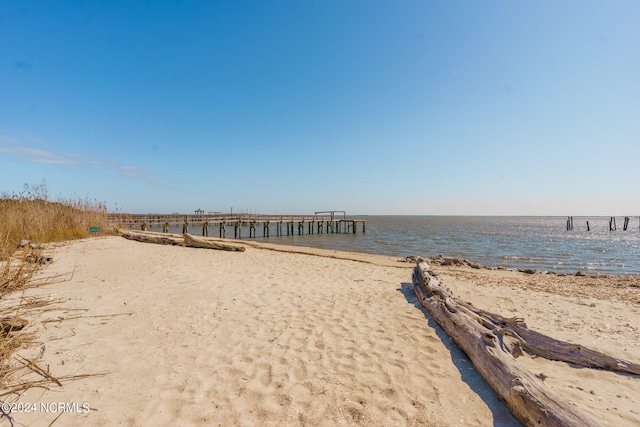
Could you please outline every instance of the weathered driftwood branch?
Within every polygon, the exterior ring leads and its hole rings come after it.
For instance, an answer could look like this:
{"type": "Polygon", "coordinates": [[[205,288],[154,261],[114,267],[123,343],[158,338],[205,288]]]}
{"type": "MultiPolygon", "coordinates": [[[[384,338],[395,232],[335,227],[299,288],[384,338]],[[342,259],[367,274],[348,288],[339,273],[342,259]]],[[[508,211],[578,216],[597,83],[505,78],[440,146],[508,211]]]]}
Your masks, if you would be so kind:
{"type": "Polygon", "coordinates": [[[245,251],[245,247],[243,246],[229,244],[219,241],[208,239],[196,237],[190,234],[185,233],[183,236],[186,245],[190,247],[202,248],[222,250],[233,251],[245,251]]]}
{"type": "Polygon", "coordinates": [[[561,341],[527,328],[525,322],[521,319],[507,319],[497,314],[491,313],[475,308],[482,317],[490,319],[493,324],[512,330],[520,340],[520,345],[527,353],[555,361],[561,361],[591,368],[621,372],[640,375],[640,365],[621,359],[613,357],[601,352],[577,344],[561,341]]]}
{"type": "Polygon", "coordinates": [[[413,276],[414,291],[421,303],[440,325],[469,357],[477,370],[520,422],[529,426],[602,426],[600,422],[571,403],[564,401],[544,384],[542,380],[517,363],[515,357],[521,353],[523,339],[508,325],[521,323],[526,328],[521,318],[505,319],[499,316],[502,322],[496,322],[495,315],[476,309],[469,304],[454,297],[433,274],[425,260],[419,257],[413,276]]]}

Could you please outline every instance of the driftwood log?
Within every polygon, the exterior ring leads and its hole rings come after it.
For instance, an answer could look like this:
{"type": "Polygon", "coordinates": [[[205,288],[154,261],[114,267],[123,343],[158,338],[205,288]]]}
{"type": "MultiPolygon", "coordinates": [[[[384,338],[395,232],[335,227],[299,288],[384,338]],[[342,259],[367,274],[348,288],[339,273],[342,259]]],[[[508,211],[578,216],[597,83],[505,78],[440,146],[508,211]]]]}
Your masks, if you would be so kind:
{"type": "Polygon", "coordinates": [[[174,245],[230,251],[245,251],[245,247],[240,245],[229,244],[223,241],[209,238],[200,238],[186,233],[181,236],[169,236],[159,233],[152,232],[126,231],[121,231],[121,236],[128,239],[146,243],[151,243],[169,245],[174,245]]]}
{"type": "MultiPolygon", "coordinates": [[[[534,354],[545,357],[547,347],[553,347],[557,341],[540,334],[528,335],[526,325],[522,319],[513,318],[509,319],[477,309],[470,304],[454,297],[435,276],[424,259],[418,258],[413,275],[414,290],[420,302],[447,333],[468,356],[480,374],[518,420],[528,426],[602,426],[600,422],[571,403],[565,401],[545,385],[541,379],[516,362],[516,358],[524,349],[530,351],[532,346],[537,349],[534,354]],[[525,336],[536,338],[526,343],[522,335],[523,331],[525,336]]],[[[563,343],[572,355],[579,353],[575,345],[563,343]]],[[[558,360],[558,351],[548,355],[553,360],[558,360]]]]}
{"type": "Polygon", "coordinates": [[[182,238],[177,237],[165,236],[161,235],[158,233],[152,233],[144,232],[146,233],[126,231],[121,231],[121,234],[124,238],[141,242],[146,243],[151,243],[169,245],[176,245],[183,246],[184,242],[182,238]]]}
{"type": "Polygon", "coordinates": [[[209,239],[196,237],[190,234],[186,233],[183,236],[186,246],[199,248],[214,249],[218,250],[235,251],[245,251],[245,247],[243,246],[229,244],[216,240],[209,239]]]}

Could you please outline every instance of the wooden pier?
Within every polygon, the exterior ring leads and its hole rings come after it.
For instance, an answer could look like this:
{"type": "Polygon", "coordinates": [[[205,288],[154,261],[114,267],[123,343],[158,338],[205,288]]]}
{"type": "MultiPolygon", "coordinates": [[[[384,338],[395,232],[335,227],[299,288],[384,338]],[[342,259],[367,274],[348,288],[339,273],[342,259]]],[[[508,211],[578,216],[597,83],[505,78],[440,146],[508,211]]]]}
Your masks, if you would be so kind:
{"type": "Polygon", "coordinates": [[[240,240],[243,227],[248,228],[249,238],[257,238],[257,230],[262,230],[261,237],[270,237],[273,230],[277,237],[284,236],[302,235],[338,233],[343,234],[355,234],[360,223],[362,232],[366,232],[366,221],[361,219],[348,219],[344,211],[335,211],[317,212],[313,215],[275,215],[253,214],[204,214],[199,211],[195,214],[109,214],[109,220],[115,227],[145,230],[153,228],[160,229],[165,233],[169,232],[170,227],[178,227],[183,233],[192,233],[202,231],[202,236],[209,236],[211,232],[217,234],[221,239],[226,237],[227,227],[233,227],[234,232],[233,237],[240,240]]]}

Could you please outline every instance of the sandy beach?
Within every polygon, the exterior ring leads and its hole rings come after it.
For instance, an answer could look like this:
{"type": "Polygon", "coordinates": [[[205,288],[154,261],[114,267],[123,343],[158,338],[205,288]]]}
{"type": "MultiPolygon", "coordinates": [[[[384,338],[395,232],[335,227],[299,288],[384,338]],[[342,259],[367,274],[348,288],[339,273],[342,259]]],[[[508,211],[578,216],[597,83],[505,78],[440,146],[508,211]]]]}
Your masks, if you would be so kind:
{"type": "MultiPolygon", "coordinates": [[[[15,425],[54,426],[262,425],[471,426],[510,426],[519,425],[476,372],[467,358],[426,312],[417,305],[410,281],[414,263],[401,263],[397,258],[314,249],[252,244],[242,253],[140,243],[119,237],[102,237],[64,243],[53,248],[53,263],[41,273],[65,278],[26,294],[58,301],[30,319],[30,330],[37,333],[39,345],[19,352],[26,357],[36,357],[56,377],[84,374],[99,374],[25,392],[20,401],[39,405],[35,412],[14,415],[15,425]],[[40,403],[77,403],[78,411],[43,413],[40,403]]],[[[449,266],[433,266],[443,282],[459,296],[484,309],[505,315],[523,317],[530,328],[566,341],[579,343],[640,364],[640,277],[578,277],[449,266]]],[[[544,373],[546,384],[563,397],[610,426],[640,426],[640,378],[523,356],[518,359],[534,373],[544,373]]]]}

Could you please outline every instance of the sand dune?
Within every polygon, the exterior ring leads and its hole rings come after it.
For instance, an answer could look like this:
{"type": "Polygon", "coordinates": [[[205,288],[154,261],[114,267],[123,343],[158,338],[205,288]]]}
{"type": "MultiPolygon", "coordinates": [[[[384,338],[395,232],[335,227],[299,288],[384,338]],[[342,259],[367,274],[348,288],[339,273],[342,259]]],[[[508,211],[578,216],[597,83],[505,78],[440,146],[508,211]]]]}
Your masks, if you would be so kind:
{"type": "MultiPolygon", "coordinates": [[[[44,274],[75,272],[72,279],[30,291],[34,295],[65,300],[30,323],[46,347],[41,363],[55,375],[101,373],[105,375],[64,382],[63,387],[51,386],[50,391],[31,389],[20,400],[24,402],[87,402],[91,409],[85,413],[31,413],[15,415],[16,425],[47,425],[58,416],[54,426],[91,425],[155,426],[160,425],[357,425],[505,426],[518,425],[476,372],[466,357],[416,303],[410,284],[412,265],[381,257],[357,254],[357,261],[248,247],[243,253],[144,244],[111,236],[67,243],[55,249],[53,263],[44,274]]],[[[629,359],[640,360],[639,307],[634,301],[595,300],[595,309],[588,300],[517,288],[519,273],[453,268],[442,271],[441,277],[458,294],[487,309],[509,315],[517,312],[544,333],[616,352],[629,359]],[[603,320],[611,328],[596,333],[592,327],[603,320]]],[[[532,359],[523,362],[548,376],[547,384],[610,425],[639,425],[640,379],[532,359]]],[[[25,357],[39,353],[40,347],[21,352],[25,357]]],[[[308,249],[316,255],[336,252],[308,249]]]]}

